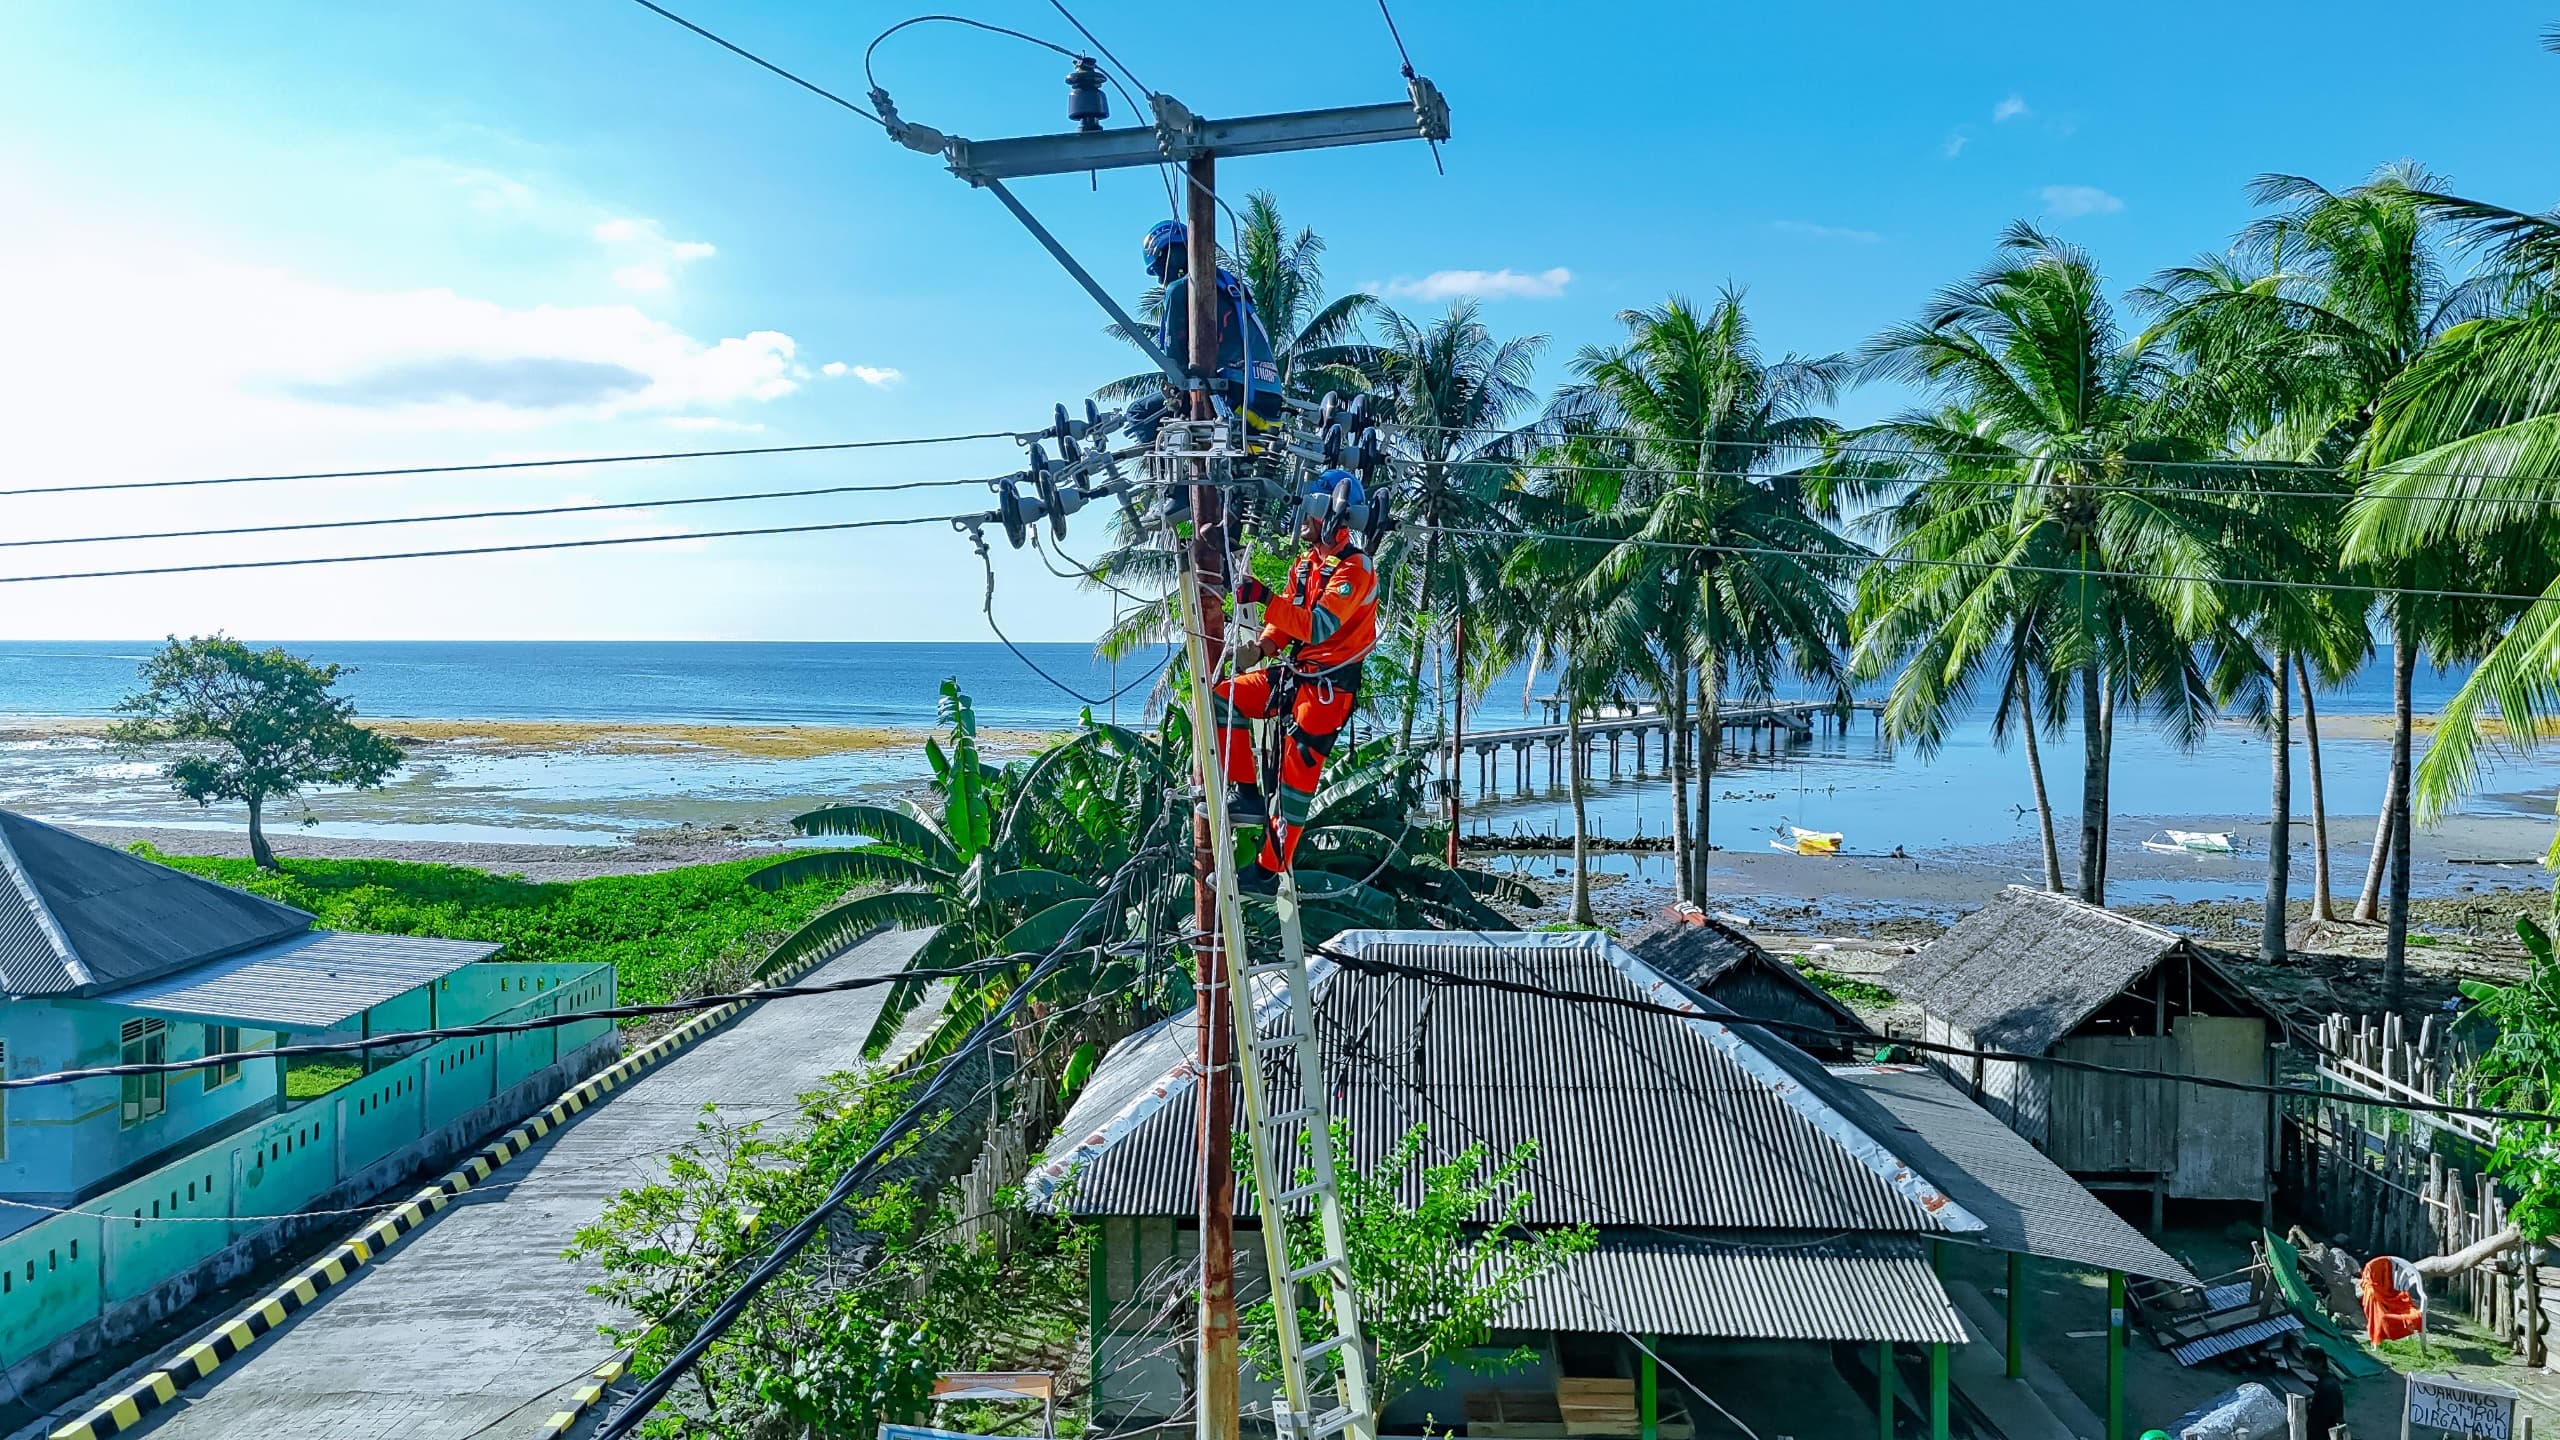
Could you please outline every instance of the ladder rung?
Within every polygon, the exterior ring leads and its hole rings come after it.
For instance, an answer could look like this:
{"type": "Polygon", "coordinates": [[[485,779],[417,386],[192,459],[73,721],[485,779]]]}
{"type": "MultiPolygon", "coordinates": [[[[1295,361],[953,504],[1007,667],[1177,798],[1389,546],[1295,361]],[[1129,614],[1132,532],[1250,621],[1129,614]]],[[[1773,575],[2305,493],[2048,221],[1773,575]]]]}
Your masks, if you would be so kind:
{"type": "Polygon", "coordinates": [[[1338,1335],[1305,1347],[1302,1352],[1302,1362],[1312,1365],[1346,1346],[1349,1337],[1338,1335]]]}
{"type": "Polygon", "coordinates": [[[1303,1107],[1271,1114],[1265,1117],[1266,1126],[1272,1128],[1293,1125],[1300,1125],[1314,1119],[1316,1112],[1313,1108],[1303,1107]]]}
{"type": "Polygon", "coordinates": [[[1254,1043],[1257,1049],[1284,1046],[1292,1046],[1302,1044],[1311,1037],[1305,1031],[1288,1031],[1269,1036],[1258,1037],[1254,1043]]]}
{"type": "Polygon", "coordinates": [[[1279,961],[1258,965],[1248,965],[1243,972],[1248,979],[1256,979],[1266,976],[1278,975],[1283,976],[1294,974],[1297,968],[1294,963],[1287,961],[1279,961]]]}
{"type": "Polygon", "coordinates": [[[1314,1419],[1305,1434],[1320,1440],[1325,1437],[1341,1433],[1350,1425],[1354,1417],[1353,1411],[1347,1405],[1338,1407],[1314,1419]]]}
{"type": "Polygon", "coordinates": [[[1332,1186],[1322,1181],[1317,1181],[1281,1192],[1275,1198],[1275,1203],[1284,1206],[1291,1205],[1303,1200],[1312,1199],[1330,1192],[1332,1186]]]}
{"type": "Polygon", "coordinates": [[[1291,1284],[1302,1283],[1329,1272],[1339,1272],[1342,1268],[1343,1261],[1333,1256],[1326,1256],[1310,1264],[1290,1270],[1287,1275],[1291,1284]]]}

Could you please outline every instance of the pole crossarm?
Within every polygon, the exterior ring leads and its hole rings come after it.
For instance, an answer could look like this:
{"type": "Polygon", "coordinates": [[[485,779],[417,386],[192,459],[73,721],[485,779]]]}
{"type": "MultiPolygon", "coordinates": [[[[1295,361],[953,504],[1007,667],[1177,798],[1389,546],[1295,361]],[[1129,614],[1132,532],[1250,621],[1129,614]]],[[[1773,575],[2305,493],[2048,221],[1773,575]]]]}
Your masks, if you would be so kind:
{"type": "Polygon", "coordinates": [[[974,185],[1017,178],[1187,162],[1205,154],[1225,158],[1416,139],[1439,141],[1450,137],[1448,103],[1427,78],[1415,78],[1407,101],[1216,120],[1200,117],[1170,95],[1153,95],[1154,125],[981,141],[923,132],[936,138],[952,172],[974,185]]]}

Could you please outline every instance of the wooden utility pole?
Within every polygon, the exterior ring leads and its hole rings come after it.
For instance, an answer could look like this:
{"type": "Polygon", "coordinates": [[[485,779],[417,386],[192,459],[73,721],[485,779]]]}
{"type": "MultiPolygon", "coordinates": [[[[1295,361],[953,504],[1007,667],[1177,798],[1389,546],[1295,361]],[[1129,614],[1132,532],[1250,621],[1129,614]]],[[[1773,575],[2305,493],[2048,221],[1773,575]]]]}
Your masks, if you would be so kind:
{"type": "MultiPolygon", "coordinates": [[[[1196,1049],[1202,1080],[1197,1092],[1198,1146],[1203,1172],[1197,1219],[1202,1261],[1197,1372],[1199,1440],[1237,1440],[1239,1425],[1238,1323],[1234,1289],[1233,1178],[1234,1093],[1230,1067],[1237,1048],[1230,1009],[1227,940],[1222,933],[1211,823],[1206,805],[1195,810],[1193,864],[1198,971],[1196,1049]]],[[[1186,315],[1189,371],[1197,378],[1218,373],[1219,330],[1214,156],[1204,154],[1187,161],[1186,315]]],[[[1195,461],[1191,558],[1206,665],[1213,676],[1223,653],[1228,537],[1222,490],[1208,483],[1208,460],[1195,461]]],[[[1199,770],[1204,787],[1224,784],[1223,754],[1204,756],[1199,770]]],[[[1191,416],[1202,421],[1216,418],[1207,390],[1190,391],[1191,416]]]]}
{"type": "Polygon", "coordinates": [[[1450,701],[1452,720],[1446,805],[1447,827],[1446,862],[1453,870],[1459,863],[1459,830],[1461,822],[1460,786],[1462,777],[1465,693],[1466,623],[1462,604],[1454,624],[1453,643],[1455,680],[1450,701]]]}

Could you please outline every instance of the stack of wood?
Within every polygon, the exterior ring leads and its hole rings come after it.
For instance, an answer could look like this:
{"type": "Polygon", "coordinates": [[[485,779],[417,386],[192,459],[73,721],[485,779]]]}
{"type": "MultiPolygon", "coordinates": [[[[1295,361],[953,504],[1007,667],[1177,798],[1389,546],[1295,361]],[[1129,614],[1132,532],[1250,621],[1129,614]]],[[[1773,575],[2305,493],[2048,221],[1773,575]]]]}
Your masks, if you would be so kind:
{"type": "Polygon", "coordinates": [[[1627,1436],[1637,1434],[1640,1424],[1635,1383],[1632,1379],[1558,1378],[1556,1397],[1567,1436],[1627,1436]]]}

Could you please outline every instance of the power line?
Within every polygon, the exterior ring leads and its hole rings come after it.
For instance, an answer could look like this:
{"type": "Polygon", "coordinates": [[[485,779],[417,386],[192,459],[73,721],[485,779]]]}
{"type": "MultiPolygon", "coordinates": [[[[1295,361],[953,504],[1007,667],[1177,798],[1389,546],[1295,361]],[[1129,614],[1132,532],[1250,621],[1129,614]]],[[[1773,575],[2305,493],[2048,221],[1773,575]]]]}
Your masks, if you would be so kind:
{"type": "Polygon", "coordinates": [[[2560,603],[2560,596],[2426,587],[2404,587],[2229,575],[2203,576],[2176,572],[2153,573],[2032,564],[2021,562],[1958,560],[1872,552],[1861,549],[1834,551],[1581,535],[1534,529],[1486,529],[1441,525],[1425,521],[1421,526],[1447,534],[1516,539],[1547,539],[1576,543],[1742,556],[1822,560],[1848,564],[1872,564],[2048,574],[2073,578],[2151,582],[2174,582],[2259,588],[2316,590],[2343,593],[2492,601],[2530,605],[2560,603]]]}
{"type": "Polygon", "coordinates": [[[1071,59],[1077,58],[1075,52],[1065,47],[1025,32],[959,15],[935,13],[912,16],[888,26],[871,40],[864,51],[863,62],[866,83],[876,91],[879,87],[873,71],[873,57],[879,45],[891,36],[911,26],[934,22],[951,23],[1023,41],[1071,59]]]}
{"type": "MultiPolygon", "coordinates": [[[[2560,496],[2489,497],[2463,493],[2423,495],[2371,494],[2361,490],[2309,490],[2157,485],[2068,480],[2025,481],[2000,478],[1934,475],[1921,479],[1893,478],[1886,483],[2014,489],[2037,484],[2083,492],[2190,496],[2220,499],[2274,498],[2360,500],[2370,503],[2483,503],[2543,506],[2560,505],[2560,496]]],[[[1570,470],[1594,473],[1650,473],[1678,477],[1767,479],[1768,471],[1637,464],[1617,465],[1509,458],[1442,462],[1452,468],[1474,464],[1522,470],[1570,470]]],[[[2128,459],[2106,463],[2127,470],[2162,469],[2244,470],[2256,473],[2341,476],[2351,473],[2349,467],[2277,461],[2185,461],[2128,459]]],[[[1727,442],[1648,437],[1631,432],[1585,432],[1570,438],[1620,441],[1677,448],[1720,446],[1741,450],[1755,447],[1727,442]]],[[[2501,480],[2513,477],[2493,471],[2393,471],[2390,476],[2463,480],[2501,480]]],[[[1909,449],[1886,446],[1851,445],[1831,449],[1821,454],[1905,458],[1914,455],[1909,449]]],[[[1464,427],[1418,425],[1383,419],[1379,428],[1410,432],[1479,433],[1464,427]]],[[[1986,451],[1966,459],[2025,462],[2040,458],[2007,452],[1986,451]]],[[[1791,447],[1806,454],[1809,465],[1816,458],[1811,447],[1791,447]]]]}
{"type": "Polygon", "coordinates": [[[181,1073],[256,1060],[365,1052],[425,1041],[524,1032],[601,1019],[619,1019],[690,1013],[736,1003],[827,995],[912,981],[971,977],[1002,972],[1017,963],[1009,957],[966,966],[915,970],[815,984],[764,987],[674,1001],[586,1010],[519,1021],[430,1028],[379,1035],[356,1041],[314,1042],[216,1054],[173,1061],[131,1063],[57,1071],[0,1079],[0,1092],[105,1078],[181,1073]]]}
{"type": "Polygon", "coordinates": [[[1157,92],[1145,85],[1095,33],[1060,0],[1049,0],[1054,7],[1106,59],[1110,61],[1113,68],[1141,91],[1151,95],[1157,92]]]}
{"type": "Polygon", "coordinates": [[[170,480],[104,482],[70,485],[0,489],[0,497],[104,492],[302,481],[471,473],[610,464],[827,452],[937,445],[972,441],[1016,438],[1014,432],[996,431],[921,437],[671,452],[624,453],[526,460],[307,472],[254,474],[170,480]]]}
{"type": "Polygon", "coordinates": [[[847,99],[751,52],[649,0],[633,0],[642,7],[801,88],[888,129],[887,123],[879,115],[862,105],[847,99]]]}
{"type": "Polygon", "coordinates": [[[0,548],[15,548],[213,537],[362,528],[489,519],[502,519],[667,508],[869,493],[888,493],[934,488],[979,486],[999,483],[990,477],[867,484],[856,484],[771,491],[730,493],[656,499],[325,521],[295,522],[186,530],[22,539],[0,539],[0,548]]]}
{"type": "Polygon", "coordinates": [[[1700,1007],[1684,1008],[1636,998],[1433,968],[1351,954],[1321,944],[1311,950],[1355,971],[1418,979],[1434,985],[1483,988],[1674,1018],[1857,1043],[1896,1046],[1956,1057],[2042,1066],[2270,1096],[2340,1102],[2421,1113],[2519,1123],[2560,1124],[2560,1113],[2487,1107],[2410,1099],[2368,1098],[2303,1087],[2237,1080],[2172,1071],[1895,1037],[1880,1037],[1871,1033],[1755,1017],[1700,1007]]]}
{"type": "Polygon", "coordinates": [[[908,517],[661,534],[380,553],[128,568],[111,570],[0,576],[0,584],[178,574],[564,550],[682,541],[784,535],[965,522],[980,518],[974,515],[908,517]]]}

